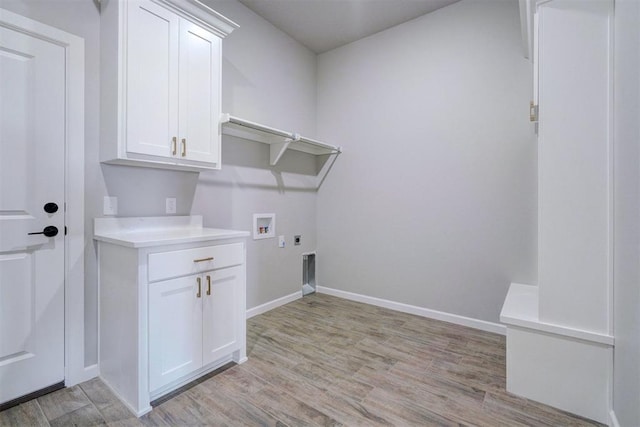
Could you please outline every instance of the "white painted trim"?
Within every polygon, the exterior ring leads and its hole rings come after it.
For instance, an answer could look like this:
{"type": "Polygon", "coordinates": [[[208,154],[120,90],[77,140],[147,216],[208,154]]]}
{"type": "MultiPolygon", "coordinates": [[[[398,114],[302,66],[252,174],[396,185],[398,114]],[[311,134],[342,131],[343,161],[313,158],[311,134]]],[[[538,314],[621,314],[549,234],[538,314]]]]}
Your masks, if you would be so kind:
{"type": "Polygon", "coordinates": [[[358,294],[336,289],[318,286],[316,292],[364,303],[406,313],[417,315],[423,317],[447,322],[502,335],[506,335],[506,327],[500,324],[462,316],[430,309],[364,295],[358,294]]]}
{"type": "Polygon", "coordinates": [[[615,339],[614,336],[600,334],[573,328],[542,322],[534,322],[512,317],[501,316],[501,321],[510,326],[514,326],[538,332],[544,332],[549,334],[573,339],[581,341],[613,347],[615,343],[615,339]]]}
{"type": "Polygon", "coordinates": [[[104,383],[114,396],[116,396],[121,403],[133,414],[138,418],[152,411],[151,405],[137,412],[134,407],[129,404],[128,402],[121,398],[119,394],[114,387],[111,386],[108,381],[101,377],[100,380],[104,383]]]}
{"type": "Polygon", "coordinates": [[[614,0],[610,0],[608,4],[609,9],[608,14],[608,25],[609,29],[608,42],[608,51],[609,55],[607,64],[608,70],[608,108],[607,115],[608,137],[608,203],[607,209],[608,211],[608,235],[607,250],[608,254],[607,267],[607,288],[608,334],[614,336],[614,239],[615,201],[615,177],[614,173],[615,165],[615,148],[614,103],[614,82],[615,76],[614,69],[615,35],[614,21],[615,23],[614,6],[614,0]]]}
{"type": "Polygon", "coordinates": [[[615,410],[611,410],[610,413],[610,419],[609,426],[612,427],[621,427],[620,423],[619,423],[614,411],[615,410]]]}
{"type": "Polygon", "coordinates": [[[65,384],[70,386],[94,377],[97,369],[84,369],[84,250],[85,246],[84,231],[84,66],[84,39],[0,8],[0,26],[11,28],[58,45],[65,49],[66,61],[66,101],[65,182],[65,224],[68,230],[65,247],[65,384]]]}
{"type": "Polygon", "coordinates": [[[84,169],[85,165],[84,152],[84,71],[85,67],[84,48],[84,39],[70,35],[66,40],[67,62],[67,93],[66,118],[67,124],[65,192],[67,237],[66,256],[65,328],[66,332],[66,385],[70,386],[88,380],[95,374],[95,370],[85,370],[85,311],[84,289],[85,283],[84,260],[85,239],[84,206],[84,169]]]}
{"type": "MultiPolygon", "coordinates": [[[[608,62],[608,113],[607,118],[608,132],[608,232],[607,250],[608,254],[607,267],[607,296],[608,326],[607,331],[610,336],[615,337],[615,295],[614,291],[615,281],[615,218],[616,214],[615,163],[615,79],[615,0],[610,0],[609,5],[609,22],[608,51],[609,55],[608,62]]],[[[614,357],[612,352],[612,356],[607,368],[608,381],[607,386],[607,407],[609,411],[611,425],[620,427],[614,411],[614,357]]],[[[615,339],[611,346],[615,345],[615,339]]]]}
{"type": "Polygon", "coordinates": [[[222,15],[209,7],[198,0],[153,0],[153,1],[194,22],[221,38],[228,36],[232,32],[240,26],[238,24],[222,15]]]}
{"type": "Polygon", "coordinates": [[[246,319],[262,314],[278,307],[302,298],[302,290],[293,293],[271,301],[252,308],[246,311],[246,319]]]}
{"type": "Polygon", "coordinates": [[[99,368],[99,366],[96,362],[96,364],[91,365],[84,368],[84,372],[83,375],[85,379],[79,382],[83,382],[93,378],[98,377],[100,373],[99,368]]]}

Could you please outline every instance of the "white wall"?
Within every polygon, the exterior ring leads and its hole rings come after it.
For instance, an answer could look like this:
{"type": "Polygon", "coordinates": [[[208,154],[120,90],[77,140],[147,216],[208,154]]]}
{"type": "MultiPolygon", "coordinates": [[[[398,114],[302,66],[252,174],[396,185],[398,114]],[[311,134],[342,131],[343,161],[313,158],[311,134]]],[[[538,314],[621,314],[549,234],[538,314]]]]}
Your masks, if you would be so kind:
{"type": "Polygon", "coordinates": [[[616,342],[614,352],[614,411],[621,426],[640,426],[640,318],[640,227],[638,221],[640,217],[640,22],[640,3],[636,0],[615,0],[615,99],[614,112],[615,116],[614,155],[615,215],[614,280],[614,333],[616,342]]]}
{"type": "Polygon", "coordinates": [[[344,152],[321,187],[318,200],[318,284],[328,287],[489,321],[496,321],[510,281],[536,284],[536,148],[527,119],[531,77],[530,66],[522,52],[517,1],[463,1],[318,57],[318,137],[344,147],[344,152]]]}
{"type": "MultiPolygon", "coordinates": [[[[86,221],[85,282],[85,335],[86,343],[85,362],[87,366],[97,362],[97,277],[95,245],[92,240],[93,218],[102,216],[103,196],[108,195],[118,197],[119,216],[145,216],[164,215],[165,197],[177,197],[177,214],[186,215],[191,213],[204,215],[205,225],[250,230],[252,213],[265,211],[278,213],[278,234],[285,234],[291,246],[279,250],[274,239],[248,243],[248,308],[300,289],[302,277],[301,252],[315,248],[315,161],[311,156],[286,154],[278,168],[269,168],[267,146],[224,137],[223,142],[223,171],[202,174],[99,164],[98,158],[100,67],[100,19],[97,7],[89,0],[2,0],[1,7],[83,37],[86,49],[85,128],[85,213],[86,221]],[[303,245],[294,247],[292,243],[293,234],[303,234],[303,245]]],[[[223,44],[223,111],[275,126],[279,126],[314,136],[316,115],[315,55],[234,0],[218,0],[207,2],[215,9],[242,25],[223,44]]]]}
{"type": "MultiPolygon", "coordinates": [[[[222,171],[201,173],[195,192],[192,212],[203,214],[206,223],[211,226],[251,230],[253,213],[276,213],[276,234],[285,236],[287,244],[284,249],[277,248],[277,239],[247,240],[247,308],[254,307],[300,290],[302,285],[302,253],[316,248],[316,166],[314,157],[306,154],[286,152],[276,167],[269,167],[269,151],[267,145],[224,136],[222,151],[222,171]],[[296,233],[302,235],[302,246],[293,246],[293,237],[296,233]]],[[[315,136],[316,108],[316,55],[236,1],[220,0],[208,0],[207,4],[241,26],[223,41],[223,112],[272,126],[311,136],[315,136]]]]}

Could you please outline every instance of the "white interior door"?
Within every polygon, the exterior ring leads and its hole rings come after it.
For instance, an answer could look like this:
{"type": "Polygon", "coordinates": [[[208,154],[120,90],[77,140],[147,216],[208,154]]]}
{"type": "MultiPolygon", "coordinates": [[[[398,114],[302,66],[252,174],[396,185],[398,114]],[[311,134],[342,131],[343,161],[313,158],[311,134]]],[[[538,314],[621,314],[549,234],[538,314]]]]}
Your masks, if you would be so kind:
{"type": "Polygon", "coordinates": [[[65,144],[65,52],[63,47],[7,28],[0,27],[0,404],[64,380],[64,166],[65,144]],[[49,237],[42,234],[28,234],[42,231],[46,227],[57,227],[57,235],[49,237]],[[44,206],[48,203],[54,203],[60,208],[55,212],[47,213],[44,206]]]}

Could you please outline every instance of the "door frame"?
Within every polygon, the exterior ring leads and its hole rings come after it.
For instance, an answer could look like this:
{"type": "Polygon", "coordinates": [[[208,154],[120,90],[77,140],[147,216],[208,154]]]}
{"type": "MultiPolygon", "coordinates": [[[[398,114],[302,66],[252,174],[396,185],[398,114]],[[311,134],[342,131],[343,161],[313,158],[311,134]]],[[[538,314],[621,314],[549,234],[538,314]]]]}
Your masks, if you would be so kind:
{"type": "Polygon", "coordinates": [[[69,386],[85,381],[98,375],[98,365],[85,367],[84,318],[84,287],[85,283],[84,268],[85,235],[84,206],[84,68],[84,39],[53,27],[0,8],[0,25],[55,44],[65,48],[65,97],[65,178],[64,182],[65,202],[65,224],[67,231],[65,238],[64,293],[65,384],[69,386]]]}

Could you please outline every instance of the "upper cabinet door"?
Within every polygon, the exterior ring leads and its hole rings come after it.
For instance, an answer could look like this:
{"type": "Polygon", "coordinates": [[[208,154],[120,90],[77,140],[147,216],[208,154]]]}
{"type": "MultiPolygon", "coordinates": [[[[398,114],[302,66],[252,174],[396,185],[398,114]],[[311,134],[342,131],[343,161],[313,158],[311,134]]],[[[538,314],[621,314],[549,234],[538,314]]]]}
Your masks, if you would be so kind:
{"type": "Polygon", "coordinates": [[[221,79],[220,75],[221,63],[221,39],[208,31],[186,20],[180,20],[180,58],[179,113],[180,157],[189,160],[218,164],[220,160],[220,133],[219,128],[221,79]]]}
{"type": "Polygon", "coordinates": [[[149,1],[133,1],[128,3],[128,29],[126,63],[126,117],[125,121],[126,147],[127,152],[166,157],[172,156],[176,143],[172,140],[178,136],[178,118],[179,24],[180,18],[172,12],[149,1]]]}

